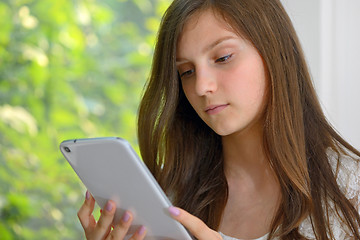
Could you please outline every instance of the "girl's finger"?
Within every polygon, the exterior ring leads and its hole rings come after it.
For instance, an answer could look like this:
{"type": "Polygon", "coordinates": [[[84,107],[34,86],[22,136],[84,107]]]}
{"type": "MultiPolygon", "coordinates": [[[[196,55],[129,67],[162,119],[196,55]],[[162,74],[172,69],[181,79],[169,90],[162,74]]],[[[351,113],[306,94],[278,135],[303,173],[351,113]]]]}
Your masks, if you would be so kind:
{"type": "Polygon", "coordinates": [[[93,232],[93,237],[94,235],[95,239],[105,239],[108,235],[111,229],[111,227],[113,220],[116,208],[116,206],[114,202],[110,200],[109,200],[103,209],[102,214],[101,214],[99,219],[93,232]]]}
{"type": "Polygon", "coordinates": [[[175,207],[171,207],[170,206],[169,211],[173,218],[178,221],[185,227],[189,230],[191,234],[197,238],[199,240],[218,240],[222,239],[221,235],[217,232],[209,228],[203,221],[187,212],[185,210],[175,207]]]}
{"type": "Polygon", "coordinates": [[[96,222],[94,218],[92,213],[94,209],[95,201],[94,199],[88,191],[86,191],[85,200],[83,204],[79,210],[77,214],[81,224],[84,230],[86,235],[87,235],[95,228],[96,224],[96,222]]]}
{"type": "Polygon", "coordinates": [[[147,230],[146,229],[144,226],[141,226],[134,234],[129,240],[143,240],[145,238],[147,230]]]}
{"type": "Polygon", "coordinates": [[[117,225],[114,226],[114,228],[109,235],[107,239],[107,240],[120,239],[118,240],[124,239],[131,225],[133,218],[132,214],[128,211],[126,211],[123,215],[120,221],[117,225]]]}

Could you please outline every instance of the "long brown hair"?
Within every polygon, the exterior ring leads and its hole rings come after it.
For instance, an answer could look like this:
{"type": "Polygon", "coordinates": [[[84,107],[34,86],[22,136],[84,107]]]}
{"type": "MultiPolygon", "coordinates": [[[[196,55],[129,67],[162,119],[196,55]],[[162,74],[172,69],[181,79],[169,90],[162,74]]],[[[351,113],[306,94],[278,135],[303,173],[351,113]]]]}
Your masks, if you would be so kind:
{"type": "Polygon", "coordinates": [[[213,229],[218,229],[222,214],[227,201],[228,189],[223,167],[221,137],[212,131],[197,115],[187,100],[182,89],[175,64],[177,40],[186,21],[196,12],[211,9],[228,23],[243,37],[247,39],[255,46],[265,63],[269,78],[269,97],[265,113],[264,134],[264,143],[267,155],[280,183],[282,192],[282,202],[273,220],[270,238],[277,232],[282,239],[302,239],[299,230],[299,224],[310,215],[316,238],[322,240],[333,239],[328,217],[329,201],[333,202],[345,226],[349,228],[354,237],[360,239],[360,217],[353,205],[340,190],[327,155],[329,148],[339,156],[348,152],[360,156],[359,152],[344,140],[339,135],[327,121],[322,111],[312,84],[310,75],[297,36],[290,20],[279,0],[256,0],[252,1],[232,0],[175,0],[170,6],[163,17],[154,54],[152,69],[139,109],[138,126],[138,137],[142,158],[163,188],[173,199],[174,204],[199,217],[213,229]]]}

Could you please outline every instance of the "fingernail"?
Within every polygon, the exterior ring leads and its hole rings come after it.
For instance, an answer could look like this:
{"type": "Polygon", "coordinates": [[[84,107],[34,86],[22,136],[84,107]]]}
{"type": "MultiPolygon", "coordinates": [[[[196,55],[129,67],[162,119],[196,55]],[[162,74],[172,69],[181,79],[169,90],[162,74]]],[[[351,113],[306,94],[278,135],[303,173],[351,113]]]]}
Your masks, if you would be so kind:
{"type": "Polygon", "coordinates": [[[138,229],[138,234],[141,235],[143,235],[145,233],[146,229],[144,226],[141,226],[139,230],[138,229]]]}
{"type": "Polygon", "coordinates": [[[106,209],[109,213],[113,208],[113,206],[109,201],[106,205],[106,209]]]}
{"type": "Polygon", "coordinates": [[[89,200],[90,198],[90,194],[88,190],[86,192],[85,198],[86,196],[86,200],[89,200]]]}
{"type": "Polygon", "coordinates": [[[127,212],[125,212],[122,218],[123,223],[124,222],[128,222],[130,218],[130,214],[127,212]]]}
{"type": "Polygon", "coordinates": [[[174,207],[169,207],[168,209],[171,215],[175,216],[179,216],[180,214],[180,210],[178,208],[174,207]]]}

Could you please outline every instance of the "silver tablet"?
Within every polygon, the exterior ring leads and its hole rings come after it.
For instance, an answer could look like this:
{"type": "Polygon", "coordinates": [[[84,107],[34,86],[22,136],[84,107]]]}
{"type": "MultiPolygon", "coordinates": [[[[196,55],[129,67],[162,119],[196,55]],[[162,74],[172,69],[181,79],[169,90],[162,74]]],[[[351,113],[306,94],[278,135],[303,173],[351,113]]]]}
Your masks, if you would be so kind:
{"type": "Polygon", "coordinates": [[[98,205],[103,208],[109,199],[113,200],[116,204],[117,208],[115,215],[114,223],[119,221],[125,210],[130,210],[134,216],[133,222],[126,239],[130,237],[140,225],[146,226],[147,230],[146,240],[188,240],[192,239],[186,229],[169,215],[168,208],[172,205],[146,166],[140,159],[128,142],[123,139],[115,137],[109,137],[107,138],[99,138],[77,139],[63,141],[60,145],[60,150],[72,167],[88,190],[94,197],[98,205]]]}

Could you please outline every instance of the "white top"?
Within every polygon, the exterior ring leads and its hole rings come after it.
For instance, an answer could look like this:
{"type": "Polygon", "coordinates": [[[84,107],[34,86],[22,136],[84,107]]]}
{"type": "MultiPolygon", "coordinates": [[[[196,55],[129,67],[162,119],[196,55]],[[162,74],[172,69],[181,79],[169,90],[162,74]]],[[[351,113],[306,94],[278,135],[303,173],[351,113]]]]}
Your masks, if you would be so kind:
{"type": "MultiPolygon", "coordinates": [[[[239,240],[241,239],[237,239],[232,237],[227,236],[220,232],[221,237],[222,235],[223,240],[239,240]]],[[[269,234],[267,234],[259,238],[255,239],[252,240],[266,240],[269,234]]]]}
{"type": "MultiPolygon", "coordinates": [[[[340,188],[347,198],[351,200],[354,203],[357,210],[360,214],[360,161],[355,161],[351,158],[347,156],[342,156],[338,167],[336,157],[333,152],[329,152],[329,160],[335,174],[337,169],[338,169],[336,177],[340,188]]],[[[347,231],[349,229],[344,229],[344,227],[334,210],[329,212],[330,225],[333,233],[336,240],[342,240],[351,239],[347,231]]],[[[303,236],[309,239],[314,240],[316,239],[311,224],[309,217],[303,221],[300,226],[299,231],[303,236]]],[[[220,232],[220,233],[224,240],[241,240],[231,237],[227,236],[220,232]]],[[[267,240],[268,234],[264,236],[253,240],[267,240]]],[[[273,239],[276,240],[277,238],[273,239]]]]}

